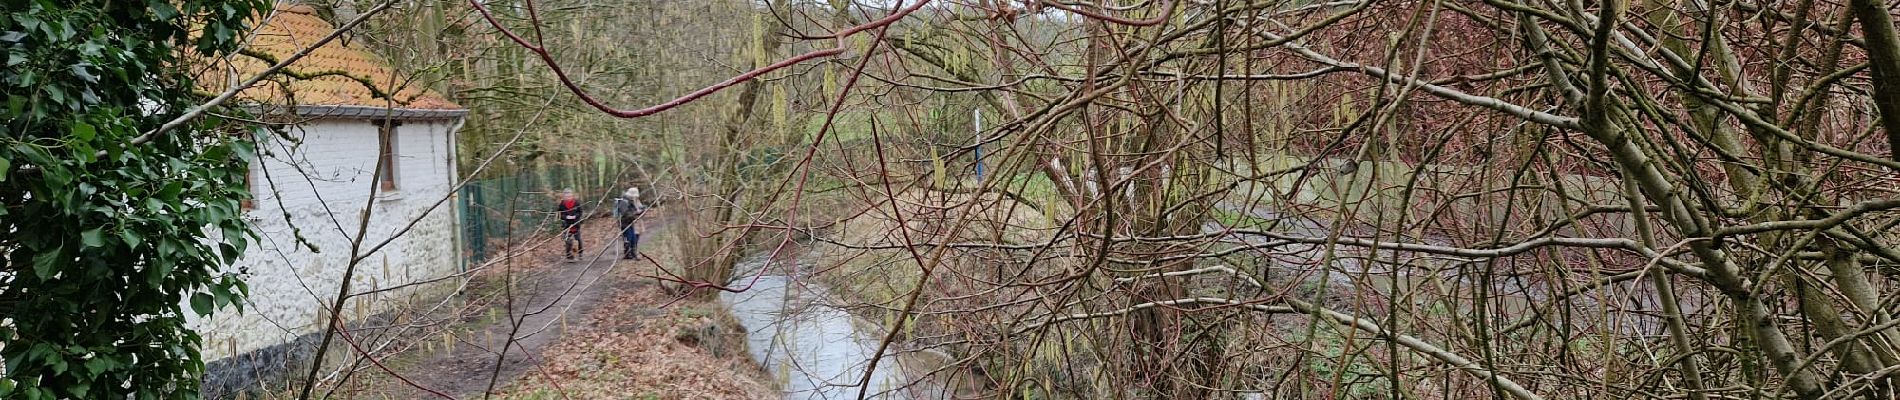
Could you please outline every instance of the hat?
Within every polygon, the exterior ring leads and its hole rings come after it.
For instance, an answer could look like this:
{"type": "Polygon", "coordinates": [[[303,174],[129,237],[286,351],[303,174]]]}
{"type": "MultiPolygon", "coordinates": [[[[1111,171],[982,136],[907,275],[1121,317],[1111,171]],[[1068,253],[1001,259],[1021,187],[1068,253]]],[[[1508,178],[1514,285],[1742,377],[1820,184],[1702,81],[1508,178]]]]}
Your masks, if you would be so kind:
{"type": "Polygon", "coordinates": [[[630,199],[638,199],[640,195],[640,190],[636,187],[630,187],[623,193],[623,197],[630,199]]]}

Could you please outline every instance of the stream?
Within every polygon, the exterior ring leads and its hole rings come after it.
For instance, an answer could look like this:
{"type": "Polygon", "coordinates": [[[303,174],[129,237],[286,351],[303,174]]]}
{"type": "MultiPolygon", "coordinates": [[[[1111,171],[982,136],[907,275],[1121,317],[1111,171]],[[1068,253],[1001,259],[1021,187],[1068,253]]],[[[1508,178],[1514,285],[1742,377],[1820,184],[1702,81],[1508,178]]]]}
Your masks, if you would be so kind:
{"type": "MultiPolygon", "coordinates": [[[[720,300],[747,331],[748,352],[781,385],[786,400],[857,399],[866,369],[882,338],[873,324],[861,320],[847,311],[826,303],[827,289],[811,280],[798,280],[769,272],[753,282],[753,278],[766,263],[763,257],[742,261],[735,269],[734,287],[741,287],[751,282],[751,289],[737,293],[721,293],[720,300]]],[[[872,374],[867,399],[912,399],[908,382],[893,351],[885,355],[872,374]]]]}

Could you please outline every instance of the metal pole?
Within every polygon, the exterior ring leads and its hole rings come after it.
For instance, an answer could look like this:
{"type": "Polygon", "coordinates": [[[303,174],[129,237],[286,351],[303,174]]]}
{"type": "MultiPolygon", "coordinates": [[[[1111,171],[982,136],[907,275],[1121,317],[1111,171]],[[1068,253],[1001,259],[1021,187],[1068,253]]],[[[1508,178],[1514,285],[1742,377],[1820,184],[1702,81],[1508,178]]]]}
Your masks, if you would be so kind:
{"type": "Polygon", "coordinates": [[[981,148],[982,138],[981,109],[972,109],[973,115],[974,135],[977,142],[974,146],[975,170],[979,183],[983,181],[984,177],[984,171],[983,154],[981,148]]]}

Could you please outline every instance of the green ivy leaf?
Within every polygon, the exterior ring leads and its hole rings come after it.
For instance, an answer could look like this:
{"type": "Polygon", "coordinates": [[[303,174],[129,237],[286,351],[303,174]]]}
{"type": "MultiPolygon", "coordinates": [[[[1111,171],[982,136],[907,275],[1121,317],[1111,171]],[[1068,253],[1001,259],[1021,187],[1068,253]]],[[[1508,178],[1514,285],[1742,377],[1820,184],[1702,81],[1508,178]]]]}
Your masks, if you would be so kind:
{"type": "Polygon", "coordinates": [[[180,248],[175,241],[168,238],[159,241],[158,248],[161,256],[173,254],[178,252],[180,248]]]}
{"type": "Polygon", "coordinates": [[[226,264],[234,264],[238,258],[242,257],[242,253],[228,242],[224,243],[219,243],[219,248],[221,256],[226,264]]]}
{"type": "Polygon", "coordinates": [[[44,148],[23,143],[18,143],[12,146],[15,152],[25,157],[31,163],[44,166],[55,163],[52,157],[44,148]]]}
{"type": "Polygon", "coordinates": [[[87,83],[98,83],[99,79],[96,75],[92,74],[88,69],[86,64],[76,64],[69,67],[69,71],[76,77],[87,83]]]}
{"type": "Polygon", "coordinates": [[[162,199],[167,200],[172,200],[177,198],[184,188],[183,182],[173,180],[166,184],[160,191],[157,196],[162,199]]]}
{"type": "Polygon", "coordinates": [[[166,277],[170,274],[173,269],[173,263],[161,260],[154,262],[152,267],[148,269],[147,281],[149,285],[156,286],[160,285],[166,277]]]}
{"type": "Polygon", "coordinates": [[[218,287],[213,287],[211,294],[217,307],[221,307],[233,303],[233,298],[228,288],[218,287]]]}
{"type": "Polygon", "coordinates": [[[57,272],[60,258],[59,254],[64,248],[40,253],[33,258],[35,275],[43,279],[51,279],[57,272]]]}
{"type": "Polygon", "coordinates": [[[231,148],[238,157],[240,161],[248,162],[257,158],[255,154],[254,146],[248,141],[236,141],[231,144],[231,148]]]}
{"type": "Polygon", "coordinates": [[[98,227],[82,232],[81,236],[82,242],[86,248],[100,247],[104,246],[103,227],[98,227]]]}
{"type": "Polygon", "coordinates": [[[263,0],[133,0],[129,4],[48,0],[12,1],[0,18],[0,81],[0,143],[0,190],[11,199],[0,212],[15,231],[0,240],[0,249],[10,249],[16,278],[7,283],[8,290],[40,294],[12,299],[0,309],[36,311],[0,329],[0,343],[9,338],[34,338],[1,345],[0,399],[104,398],[123,399],[196,398],[203,370],[202,337],[188,329],[186,311],[224,312],[220,303],[242,305],[235,279],[219,273],[227,265],[220,252],[242,251],[251,237],[225,237],[225,247],[210,244],[216,228],[244,229],[245,221],[232,217],[243,194],[232,152],[252,150],[218,138],[232,124],[244,129],[245,122],[206,117],[150,143],[127,147],[124,138],[152,128],[167,115],[152,114],[203,101],[189,89],[200,86],[189,67],[194,57],[226,55],[237,49],[237,36],[252,32],[245,24],[274,4],[263,0]],[[197,54],[181,51],[201,39],[197,54]],[[100,251],[126,245],[139,251],[100,251]],[[215,146],[220,158],[204,157],[215,146]]]}
{"type": "Polygon", "coordinates": [[[201,316],[209,316],[213,310],[213,304],[214,300],[212,296],[204,293],[196,293],[191,298],[191,306],[194,312],[201,316]]]}
{"type": "Polygon", "coordinates": [[[30,33],[30,31],[38,29],[42,24],[41,20],[37,17],[29,15],[16,15],[13,19],[17,22],[30,33]]]}
{"type": "Polygon", "coordinates": [[[95,357],[84,363],[86,369],[94,375],[98,375],[114,367],[115,362],[108,358],[104,357],[95,357]]]}
{"type": "Polygon", "coordinates": [[[177,18],[180,14],[179,10],[167,1],[159,0],[151,0],[147,2],[148,6],[160,20],[171,20],[177,18]]]}
{"type": "Polygon", "coordinates": [[[69,97],[66,89],[58,85],[47,85],[42,87],[43,90],[54,103],[64,105],[70,105],[68,103],[69,97]]]}
{"type": "Polygon", "coordinates": [[[118,232],[121,239],[130,247],[136,248],[141,242],[139,235],[134,230],[128,229],[123,229],[118,232]]]}
{"type": "Polygon", "coordinates": [[[90,141],[95,137],[97,132],[94,126],[85,122],[74,122],[71,132],[74,137],[82,141],[90,141]]]}

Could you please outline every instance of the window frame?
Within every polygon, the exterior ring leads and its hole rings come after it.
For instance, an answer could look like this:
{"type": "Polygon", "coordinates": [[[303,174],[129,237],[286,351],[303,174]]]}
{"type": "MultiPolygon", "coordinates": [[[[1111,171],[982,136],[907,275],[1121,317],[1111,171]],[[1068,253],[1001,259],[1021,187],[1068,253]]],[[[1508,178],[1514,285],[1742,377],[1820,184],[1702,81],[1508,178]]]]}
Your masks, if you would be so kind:
{"type": "Polygon", "coordinates": [[[256,209],[256,199],[257,195],[254,175],[256,168],[256,162],[250,160],[246,160],[244,176],[244,189],[251,195],[241,199],[239,203],[241,211],[250,211],[256,209]]]}
{"type": "MultiPolygon", "coordinates": [[[[259,196],[256,174],[260,168],[264,168],[262,155],[259,151],[252,159],[242,160],[244,164],[243,189],[250,195],[239,201],[240,212],[254,211],[257,207],[257,200],[259,196]]],[[[253,129],[240,129],[239,132],[249,132],[250,138],[233,138],[240,140],[249,140],[255,144],[261,143],[269,137],[268,127],[258,126],[253,129]]],[[[233,136],[242,136],[242,133],[238,133],[233,136]]]]}
{"type": "Polygon", "coordinates": [[[371,120],[377,128],[378,155],[376,159],[376,164],[372,170],[378,183],[378,191],[385,193],[392,193],[400,190],[400,171],[398,162],[400,157],[398,142],[400,135],[398,128],[402,125],[400,121],[389,119],[371,120]]]}

